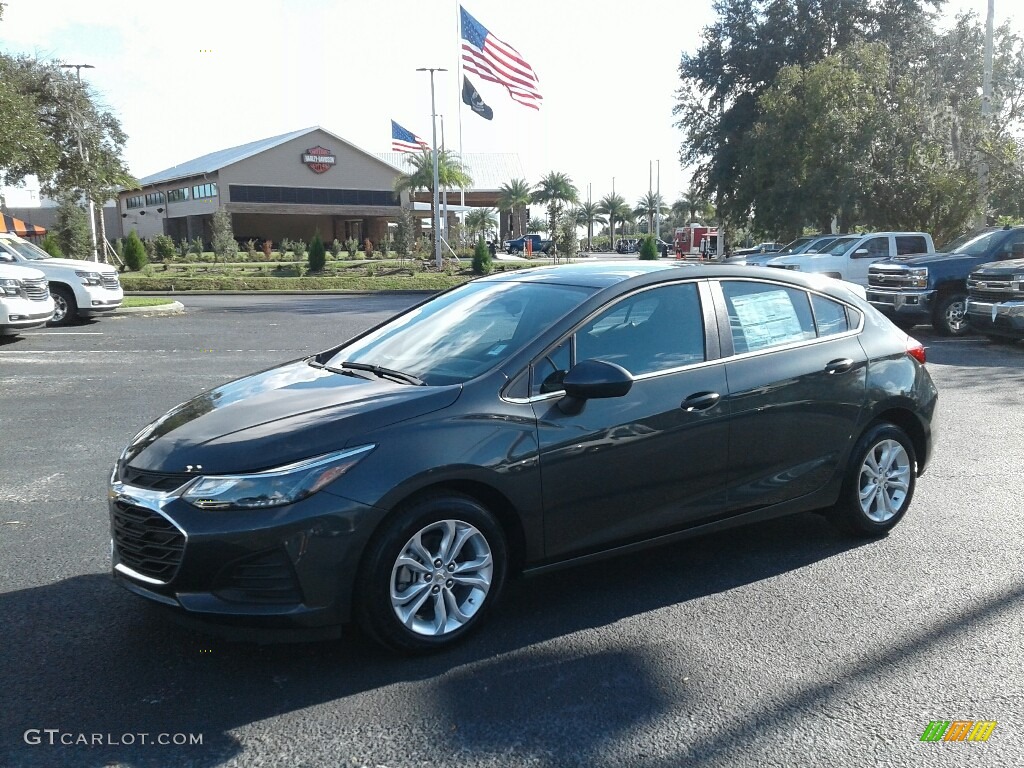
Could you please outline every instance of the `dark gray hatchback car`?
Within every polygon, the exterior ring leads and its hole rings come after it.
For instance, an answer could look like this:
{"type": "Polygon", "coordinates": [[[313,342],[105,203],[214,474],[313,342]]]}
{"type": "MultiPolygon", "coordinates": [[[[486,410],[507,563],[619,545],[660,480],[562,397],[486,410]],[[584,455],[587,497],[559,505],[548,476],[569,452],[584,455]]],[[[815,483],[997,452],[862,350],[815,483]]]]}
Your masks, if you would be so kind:
{"type": "Polygon", "coordinates": [[[336,348],[218,387],[172,410],[139,433],[123,452],[112,475],[109,502],[115,579],[131,591],[193,617],[245,625],[332,629],[352,621],[393,649],[416,653],[443,647],[471,632],[496,606],[506,577],[536,572],[776,516],[824,508],[839,525],[861,535],[882,536],[904,516],[931,452],[937,392],[923,364],[924,349],[838,280],[777,270],[638,262],[547,267],[485,277],[435,297],[336,348]]]}

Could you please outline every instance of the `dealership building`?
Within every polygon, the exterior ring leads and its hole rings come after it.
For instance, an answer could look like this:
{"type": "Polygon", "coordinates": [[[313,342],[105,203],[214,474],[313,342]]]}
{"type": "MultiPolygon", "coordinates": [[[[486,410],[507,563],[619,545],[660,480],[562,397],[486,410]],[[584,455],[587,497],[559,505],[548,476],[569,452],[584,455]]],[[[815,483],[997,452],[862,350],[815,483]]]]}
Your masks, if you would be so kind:
{"type": "MultiPolygon", "coordinates": [[[[360,242],[368,238],[376,244],[386,237],[388,224],[396,221],[401,205],[412,207],[429,221],[430,194],[420,190],[411,201],[405,192],[400,199],[393,191],[396,180],[410,169],[402,152],[369,153],[321,127],[313,127],[214,152],[140,179],[140,189],[122,191],[117,198],[123,233],[135,230],[143,239],[166,233],[176,240],[200,238],[210,244],[212,215],[219,209],[230,213],[234,235],[239,241],[268,239],[276,243],[283,238],[310,240],[317,231],[326,242],[353,238],[360,242]]],[[[464,191],[466,207],[496,207],[500,186],[525,176],[517,154],[463,154],[462,161],[473,180],[473,188],[464,191]]],[[[458,190],[448,191],[449,214],[453,217],[463,194],[458,190]]],[[[509,231],[508,213],[501,213],[501,233],[509,231]]]]}

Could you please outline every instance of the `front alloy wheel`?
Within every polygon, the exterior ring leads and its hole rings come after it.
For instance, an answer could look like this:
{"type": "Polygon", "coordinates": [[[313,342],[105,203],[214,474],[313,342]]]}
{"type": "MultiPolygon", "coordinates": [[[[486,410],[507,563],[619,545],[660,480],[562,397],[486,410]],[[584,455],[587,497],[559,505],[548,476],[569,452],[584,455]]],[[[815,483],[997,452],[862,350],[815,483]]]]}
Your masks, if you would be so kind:
{"type": "Polygon", "coordinates": [[[945,336],[964,336],[970,331],[966,313],[966,296],[958,294],[951,294],[943,298],[936,307],[933,325],[937,332],[945,336]]]}
{"type": "Polygon", "coordinates": [[[859,440],[853,452],[839,499],[832,512],[832,519],[841,527],[854,534],[872,536],[883,535],[900,521],[908,509],[914,493],[917,467],[913,443],[902,429],[890,423],[875,423],[859,440]]]}
{"type": "Polygon", "coordinates": [[[473,498],[455,492],[424,496],[398,510],[369,543],[356,583],[355,606],[357,619],[366,633],[385,646],[403,653],[422,653],[440,649],[455,642],[479,625],[501,593],[507,566],[507,552],[503,530],[491,513],[473,498]]]}

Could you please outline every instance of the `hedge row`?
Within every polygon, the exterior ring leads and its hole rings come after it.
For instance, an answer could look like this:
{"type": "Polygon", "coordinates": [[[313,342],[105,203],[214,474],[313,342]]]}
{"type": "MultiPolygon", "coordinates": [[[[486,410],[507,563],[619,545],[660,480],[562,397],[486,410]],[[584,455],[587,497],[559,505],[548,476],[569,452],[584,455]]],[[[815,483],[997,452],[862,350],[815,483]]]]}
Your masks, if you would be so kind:
{"type": "Polygon", "coordinates": [[[120,276],[121,286],[127,291],[158,292],[163,293],[195,291],[293,291],[341,290],[364,291],[393,290],[443,290],[468,281],[473,275],[450,275],[442,273],[424,273],[412,275],[317,277],[209,277],[151,276],[124,274],[120,276]]]}

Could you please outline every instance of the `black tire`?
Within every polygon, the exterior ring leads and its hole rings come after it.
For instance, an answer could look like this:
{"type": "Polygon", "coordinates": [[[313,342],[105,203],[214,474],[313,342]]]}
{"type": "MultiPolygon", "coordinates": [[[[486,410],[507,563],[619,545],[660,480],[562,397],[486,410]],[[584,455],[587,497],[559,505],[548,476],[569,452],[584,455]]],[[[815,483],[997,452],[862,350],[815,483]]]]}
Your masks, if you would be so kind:
{"type": "Polygon", "coordinates": [[[406,654],[429,653],[449,647],[476,629],[499,599],[505,581],[508,559],[504,532],[492,514],[475,499],[455,492],[420,497],[403,508],[377,532],[367,547],[356,582],[354,601],[357,621],[365,633],[387,648],[406,654]],[[447,550],[452,559],[446,564],[441,557],[424,564],[425,556],[442,554],[445,533],[461,543],[457,551],[447,550]],[[461,573],[468,582],[473,574],[472,584],[458,583],[448,576],[461,573]],[[465,569],[467,563],[485,563],[489,554],[490,565],[465,569]],[[411,567],[412,561],[420,563],[420,570],[411,567]],[[413,554],[416,540],[420,554],[413,554]]]}
{"type": "Polygon", "coordinates": [[[839,527],[858,536],[875,537],[884,535],[903,518],[912,500],[916,483],[916,456],[912,441],[902,429],[890,423],[879,422],[871,425],[861,437],[852,453],[840,497],[830,516],[839,527]],[[881,474],[885,481],[881,485],[871,482],[881,474]]]}
{"type": "Polygon", "coordinates": [[[966,295],[961,293],[953,293],[941,296],[935,307],[933,315],[933,327],[940,335],[955,337],[963,336],[971,332],[967,321],[966,310],[966,295]]]}
{"type": "Polygon", "coordinates": [[[78,306],[73,291],[65,285],[50,283],[50,292],[55,304],[55,310],[53,318],[48,324],[55,327],[71,325],[77,321],[78,306]]]}

